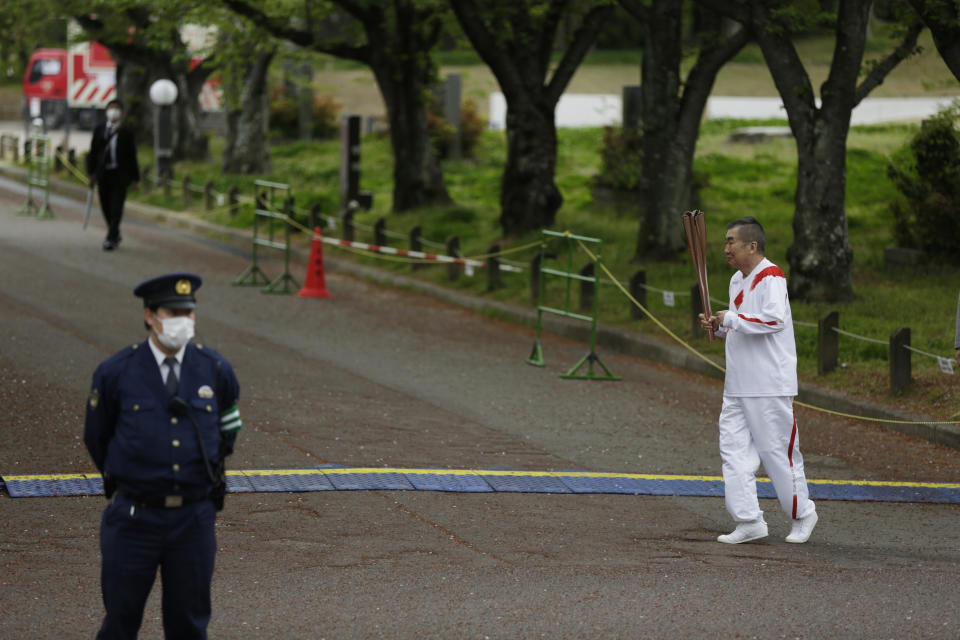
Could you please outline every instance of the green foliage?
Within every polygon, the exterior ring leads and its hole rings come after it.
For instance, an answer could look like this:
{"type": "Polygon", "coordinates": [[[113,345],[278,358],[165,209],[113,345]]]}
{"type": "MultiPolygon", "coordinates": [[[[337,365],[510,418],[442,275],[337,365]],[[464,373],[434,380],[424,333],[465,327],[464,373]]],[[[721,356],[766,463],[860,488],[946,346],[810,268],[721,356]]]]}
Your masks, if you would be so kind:
{"type": "MultiPolygon", "coordinates": [[[[466,99],[461,106],[461,152],[463,158],[471,158],[475,156],[479,140],[486,128],[487,121],[479,112],[476,101],[472,99],[466,99]]],[[[450,157],[451,148],[455,141],[456,129],[442,115],[442,105],[439,100],[432,100],[429,106],[427,117],[428,134],[435,151],[442,160],[450,157]]]]}
{"type": "Polygon", "coordinates": [[[595,176],[595,184],[622,190],[637,190],[641,187],[643,154],[642,145],[642,134],[639,129],[621,129],[613,127],[606,127],[600,152],[602,161],[600,172],[595,176]]]}
{"type": "MultiPolygon", "coordinates": [[[[285,84],[270,90],[270,103],[269,126],[271,132],[277,133],[284,138],[297,138],[299,134],[298,116],[300,107],[298,99],[287,90],[285,84]]],[[[312,111],[311,136],[315,139],[328,139],[336,136],[339,130],[339,116],[342,106],[337,100],[329,96],[312,95],[312,111]]]]}
{"type": "Polygon", "coordinates": [[[957,121],[960,116],[960,105],[955,105],[924,121],[909,143],[895,155],[888,165],[888,175],[902,196],[891,205],[894,218],[894,235],[900,246],[922,249],[934,257],[960,265],[960,135],[957,128],[957,121]]]}

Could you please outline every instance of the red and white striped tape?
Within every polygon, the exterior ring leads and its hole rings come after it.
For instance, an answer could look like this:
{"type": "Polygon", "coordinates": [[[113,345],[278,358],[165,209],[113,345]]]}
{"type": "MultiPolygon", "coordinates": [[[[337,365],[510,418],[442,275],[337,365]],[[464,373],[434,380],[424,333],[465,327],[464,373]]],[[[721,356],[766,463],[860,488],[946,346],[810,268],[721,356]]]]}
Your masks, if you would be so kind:
{"type": "Polygon", "coordinates": [[[462,264],[470,268],[476,267],[478,268],[486,266],[486,262],[476,260],[410,250],[406,250],[390,247],[326,237],[322,237],[322,241],[332,245],[352,248],[384,254],[402,256],[448,263],[462,264]]]}

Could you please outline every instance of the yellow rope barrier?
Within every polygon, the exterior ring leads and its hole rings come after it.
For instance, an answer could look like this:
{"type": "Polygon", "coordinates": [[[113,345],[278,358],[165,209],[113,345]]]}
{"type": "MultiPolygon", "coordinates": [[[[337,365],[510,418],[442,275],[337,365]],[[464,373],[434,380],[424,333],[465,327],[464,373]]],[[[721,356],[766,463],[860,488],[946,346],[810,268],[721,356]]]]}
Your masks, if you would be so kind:
{"type": "MultiPolygon", "coordinates": [[[[345,247],[341,245],[337,245],[340,249],[350,250],[356,253],[366,255],[388,261],[416,263],[442,264],[438,261],[426,258],[419,258],[407,256],[396,256],[388,254],[351,247],[345,247]]],[[[540,240],[526,245],[524,245],[504,250],[499,252],[466,257],[458,257],[458,259],[464,260],[481,261],[488,258],[497,257],[529,249],[535,246],[539,246],[540,240]]],[[[286,221],[291,225],[299,229],[304,232],[313,234],[313,230],[306,227],[289,216],[285,216],[286,221]]]]}
{"type": "Polygon", "coordinates": [[[68,157],[61,152],[58,148],[54,148],[54,152],[57,157],[59,157],[63,165],[81,181],[85,185],[89,186],[90,182],[88,177],[69,161],[68,157]]]}
{"type": "MultiPolygon", "coordinates": [[[[725,372],[725,368],[698,351],[669,329],[631,295],[606,267],[582,242],[578,241],[581,247],[595,263],[600,265],[600,267],[628,299],[634,304],[649,318],[675,340],[691,352],[718,370],[725,372]]],[[[893,424],[922,424],[935,425],[960,424],[960,421],[932,421],[898,420],[867,417],[831,410],[795,400],[794,404],[813,410],[842,417],[875,422],[893,424]]]]}

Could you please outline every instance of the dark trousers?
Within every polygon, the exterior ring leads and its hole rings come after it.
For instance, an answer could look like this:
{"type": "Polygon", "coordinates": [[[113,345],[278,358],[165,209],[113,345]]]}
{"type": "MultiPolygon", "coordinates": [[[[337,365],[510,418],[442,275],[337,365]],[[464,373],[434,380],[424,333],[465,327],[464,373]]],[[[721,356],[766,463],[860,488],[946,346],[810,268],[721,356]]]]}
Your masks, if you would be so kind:
{"type": "Polygon", "coordinates": [[[216,512],[212,501],[205,500],[170,509],[138,505],[125,496],[118,495],[104,512],[101,523],[102,591],[106,614],[97,638],[103,640],[136,638],[141,624],[145,605],[159,566],[162,580],[162,611],[164,634],[167,639],[207,639],[206,629],[211,615],[211,586],[216,548],[214,525],[216,512]]]}
{"type": "Polygon", "coordinates": [[[98,191],[103,214],[108,230],[106,240],[116,243],[120,238],[120,226],[128,185],[127,181],[119,175],[117,170],[103,170],[103,174],[98,181],[98,191]]]}

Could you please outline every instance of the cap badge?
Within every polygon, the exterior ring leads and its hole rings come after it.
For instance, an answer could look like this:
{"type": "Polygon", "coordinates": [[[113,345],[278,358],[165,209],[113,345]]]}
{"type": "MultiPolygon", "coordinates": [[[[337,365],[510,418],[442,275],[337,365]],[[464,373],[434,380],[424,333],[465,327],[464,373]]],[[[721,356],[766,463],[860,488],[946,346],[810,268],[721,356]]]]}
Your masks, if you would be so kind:
{"type": "Polygon", "coordinates": [[[197,393],[200,398],[204,398],[206,399],[213,398],[214,393],[211,387],[207,385],[204,385],[199,388],[197,393]]]}
{"type": "Polygon", "coordinates": [[[175,289],[176,293],[180,295],[191,295],[191,282],[187,279],[181,279],[176,282],[175,289]]]}

